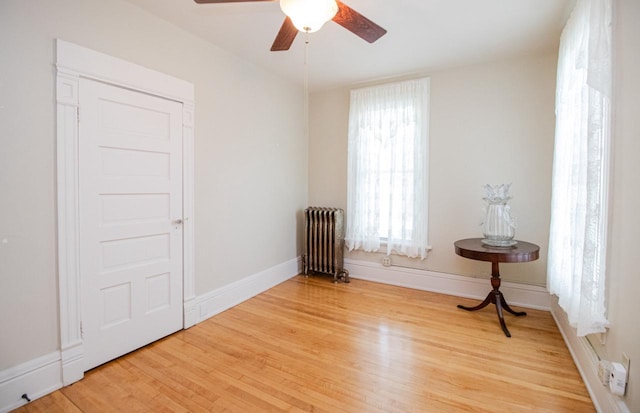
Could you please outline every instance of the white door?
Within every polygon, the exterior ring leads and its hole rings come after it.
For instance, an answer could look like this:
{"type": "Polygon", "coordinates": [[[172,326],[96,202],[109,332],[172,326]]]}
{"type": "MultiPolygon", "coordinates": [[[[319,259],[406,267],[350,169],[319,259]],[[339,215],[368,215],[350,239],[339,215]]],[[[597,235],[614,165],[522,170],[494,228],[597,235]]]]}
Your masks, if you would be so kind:
{"type": "Polygon", "coordinates": [[[80,79],[79,141],[80,233],[80,254],[82,325],[85,365],[85,371],[181,329],[183,325],[182,224],[182,103],[86,79],[80,79]]]}

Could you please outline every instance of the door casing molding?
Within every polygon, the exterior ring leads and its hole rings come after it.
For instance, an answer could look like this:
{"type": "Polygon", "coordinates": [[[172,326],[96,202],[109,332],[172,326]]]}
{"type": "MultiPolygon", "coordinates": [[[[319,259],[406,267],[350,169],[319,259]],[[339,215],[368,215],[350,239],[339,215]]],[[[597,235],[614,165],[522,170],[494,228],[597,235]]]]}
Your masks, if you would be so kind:
{"type": "Polygon", "coordinates": [[[79,267],[79,165],[78,145],[79,99],[78,91],[80,78],[87,78],[176,101],[183,104],[183,328],[189,327],[192,323],[188,322],[195,298],[194,244],[194,87],[191,83],[138,65],[58,39],[56,45],[57,187],[57,202],[58,258],[60,345],[62,368],[62,385],[68,385],[84,377],[84,368],[81,317],[81,283],[79,267]]]}

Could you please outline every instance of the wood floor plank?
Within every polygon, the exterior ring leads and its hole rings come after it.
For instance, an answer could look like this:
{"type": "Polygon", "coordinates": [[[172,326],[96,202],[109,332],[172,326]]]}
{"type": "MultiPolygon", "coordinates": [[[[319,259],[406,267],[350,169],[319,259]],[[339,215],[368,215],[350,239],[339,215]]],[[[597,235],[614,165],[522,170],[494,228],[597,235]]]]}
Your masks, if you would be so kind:
{"type": "Polygon", "coordinates": [[[58,412],[79,413],[83,411],[77,407],[66,397],[59,390],[53,393],[26,405],[18,410],[27,413],[39,413],[58,412]]]}
{"type": "Polygon", "coordinates": [[[88,372],[83,380],[24,406],[18,412],[351,412],[591,412],[595,410],[584,385],[551,315],[547,312],[527,309],[527,317],[504,316],[513,338],[506,338],[500,328],[493,305],[475,313],[458,310],[457,304],[473,305],[477,301],[353,279],[350,284],[335,284],[328,278],[298,276],[189,329],[175,334],[88,372]]]}

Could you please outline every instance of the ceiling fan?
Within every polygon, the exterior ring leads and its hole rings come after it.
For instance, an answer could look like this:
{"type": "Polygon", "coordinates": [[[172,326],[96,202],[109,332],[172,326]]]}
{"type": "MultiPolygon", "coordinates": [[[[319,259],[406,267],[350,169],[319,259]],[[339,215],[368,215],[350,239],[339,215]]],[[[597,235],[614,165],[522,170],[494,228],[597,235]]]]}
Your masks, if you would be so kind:
{"type": "MultiPolygon", "coordinates": [[[[271,47],[270,51],[284,51],[289,49],[299,31],[306,32],[313,32],[319,30],[326,21],[332,20],[368,42],[373,43],[385,34],[386,30],[338,0],[279,0],[282,9],[286,17],[271,47]]],[[[213,3],[233,3],[237,2],[274,1],[278,0],[194,0],[198,4],[213,3]]]]}

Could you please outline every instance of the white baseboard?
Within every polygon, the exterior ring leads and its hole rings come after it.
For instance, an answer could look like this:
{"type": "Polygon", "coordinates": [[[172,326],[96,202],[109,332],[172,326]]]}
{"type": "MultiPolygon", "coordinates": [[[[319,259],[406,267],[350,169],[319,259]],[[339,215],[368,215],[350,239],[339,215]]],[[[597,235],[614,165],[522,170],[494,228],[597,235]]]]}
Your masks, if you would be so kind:
{"type": "MultiPolygon", "coordinates": [[[[586,340],[575,335],[575,330],[569,326],[564,314],[543,287],[503,282],[501,288],[510,303],[515,306],[545,310],[550,310],[564,338],[598,411],[603,412],[630,413],[622,400],[610,394],[599,382],[597,376],[597,358],[586,340]]],[[[479,299],[484,299],[491,286],[488,279],[471,277],[400,267],[384,267],[379,264],[367,261],[345,260],[345,266],[353,278],[458,296],[479,299]]],[[[296,258],[185,302],[185,329],[226,310],[300,273],[300,259],[296,258]]],[[[62,362],[60,352],[55,352],[0,372],[0,413],[5,413],[26,403],[21,397],[25,392],[33,401],[62,387],[62,362]]],[[[76,358],[69,354],[69,362],[74,363],[76,358]]]]}
{"type": "MultiPolygon", "coordinates": [[[[490,280],[486,278],[478,278],[403,267],[394,266],[386,267],[374,262],[345,259],[345,268],[349,271],[350,277],[421,290],[468,298],[483,300],[491,289],[490,280]]],[[[502,281],[500,288],[510,305],[522,307],[550,311],[550,296],[545,287],[502,281]]]]}
{"type": "Polygon", "coordinates": [[[197,297],[185,304],[185,328],[189,327],[207,319],[226,310],[287,280],[300,273],[300,258],[296,258],[257,273],[230,284],[197,297]]]}
{"type": "Polygon", "coordinates": [[[61,370],[61,363],[60,352],[56,352],[45,355],[5,370],[0,371],[0,412],[4,413],[17,408],[27,403],[21,396],[26,393],[30,399],[34,400],[52,392],[62,387],[61,370]]]}
{"type": "Polygon", "coordinates": [[[596,409],[600,413],[630,413],[630,412],[623,400],[609,392],[608,388],[602,385],[597,375],[598,361],[598,357],[586,338],[577,336],[575,328],[571,327],[565,312],[560,308],[555,297],[551,297],[551,313],[562,335],[590,395],[596,409]]]}
{"type": "Polygon", "coordinates": [[[183,324],[184,322],[184,329],[191,327],[199,322],[199,310],[197,301],[197,297],[193,297],[187,301],[184,301],[183,305],[184,307],[183,311],[184,317],[183,324]]]}
{"type": "MultiPolygon", "coordinates": [[[[26,393],[32,401],[63,387],[63,357],[68,377],[64,377],[64,386],[79,380],[83,376],[82,361],[82,346],[81,342],[62,351],[58,351],[29,361],[14,367],[0,371],[0,413],[8,412],[27,403],[21,396],[26,393]]],[[[192,299],[184,303],[185,315],[185,329],[240,303],[300,273],[300,259],[296,258],[245,278],[231,284],[192,299]]]]}
{"type": "Polygon", "coordinates": [[[62,382],[63,386],[66,386],[80,380],[84,377],[84,373],[83,344],[82,340],[77,340],[77,341],[70,343],[60,351],[61,362],[62,382]]]}

